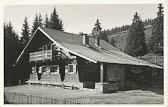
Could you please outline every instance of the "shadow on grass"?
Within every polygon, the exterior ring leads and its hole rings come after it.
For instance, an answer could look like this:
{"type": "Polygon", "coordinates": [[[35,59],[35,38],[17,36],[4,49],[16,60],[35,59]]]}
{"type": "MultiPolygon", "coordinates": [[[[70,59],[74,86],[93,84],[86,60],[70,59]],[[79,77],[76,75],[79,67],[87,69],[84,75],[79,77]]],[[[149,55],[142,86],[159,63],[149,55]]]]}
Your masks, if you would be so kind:
{"type": "Polygon", "coordinates": [[[155,87],[150,88],[146,87],[147,88],[142,88],[143,91],[149,91],[153,92],[157,94],[164,95],[164,92],[163,88],[157,88],[159,87],[155,88],[155,87]]]}
{"type": "Polygon", "coordinates": [[[127,91],[136,90],[148,91],[153,92],[157,94],[164,95],[164,91],[163,87],[159,87],[149,86],[151,87],[147,86],[149,87],[142,87],[131,89],[127,89],[123,91],[127,91]]]}

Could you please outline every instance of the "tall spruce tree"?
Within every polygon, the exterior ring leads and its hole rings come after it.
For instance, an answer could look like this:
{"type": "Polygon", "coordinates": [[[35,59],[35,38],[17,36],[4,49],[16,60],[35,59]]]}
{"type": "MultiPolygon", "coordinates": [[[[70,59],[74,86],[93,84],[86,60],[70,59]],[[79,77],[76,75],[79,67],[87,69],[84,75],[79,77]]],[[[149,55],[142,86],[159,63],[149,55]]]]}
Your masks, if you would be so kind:
{"type": "Polygon", "coordinates": [[[5,81],[4,79],[5,84],[4,82],[5,85],[10,83],[10,84],[15,82],[16,78],[15,76],[14,78],[14,74],[17,74],[12,71],[14,71],[13,68],[14,68],[13,66],[15,62],[21,51],[21,44],[18,38],[18,36],[13,29],[13,27],[11,23],[10,22],[6,24],[5,22],[4,27],[4,60],[5,64],[4,68],[5,67],[4,75],[5,79],[4,77],[5,81]]]}
{"type": "Polygon", "coordinates": [[[38,19],[38,23],[39,27],[43,27],[43,20],[41,14],[39,12],[38,19]]]}
{"type": "Polygon", "coordinates": [[[61,19],[59,19],[59,17],[56,11],[56,8],[54,8],[52,15],[51,13],[50,24],[50,28],[53,29],[63,31],[63,24],[61,19]]]}
{"type": "Polygon", "coordinates": [[[138,13],[136,12],[133,19],[133,23],[131,25],[129,29],[129,33],[127,39],[127,43],[125,48],[125,52],[130,55],[133,56],[142,56],[146,54],[147,53],[147,49],[145,41],[144,26],[139,16],[138,17],[138,13]]]}
{"type": "Polygon", "coordinates": [[[163,55],[163,15],[164,17],[163,12],[163,8],[162,4],[159,4],[158,9],[159,10],[157,14],[157,18],[154,20],[152,32],[152,37],[150,39],[149,46],[149,50],[154,53],[158,54],[163,55]]]}
{"type": "Polygon", "coordinates": [[[92,30],[92,35],[97,38],[100,38],[101,31],[102,29],[100,25],[101,25],[101,24],[97,18],[95,25],[94,23],[94,28],[92,30]]]}
{"type": "Polygon", "coordinates": [[[26,45],[30,38],[30,30],[27,17],[25,17],[23,26],[21,34],[22,34],[21,41],[24,47],[26,45]]]}
{"type": "Polygon", "coordinates": [[[36,13],[35,17],[32,28],[31,33],[32,35],[38,27],[39,26],[38,15],[36,13]]]}
{"type": "Polygon", "coordinates": [[[45,28],[49,28],[50,24],[50,22],[47,14],[46,13],[44,25],[45,28]]]}
{"type": "Polygon", "coordinates": [[[107,33],[104,29],[102,32],[101,24],[97,18],[95,25],[94,23],[94,28],[92,29],[92,33],[93,37],[99,38],[105,40],[105,41],[109,42],[107,37],[107,33]]]}
{"type": "Polygon", "coordinates": [[[34,19],[32,28],[31,33],[32,35],[38,27],[43,27],[43,23],[42,22],[43,20],[41,14],[40,13],[35,15],[35,19],[34,19]]]}

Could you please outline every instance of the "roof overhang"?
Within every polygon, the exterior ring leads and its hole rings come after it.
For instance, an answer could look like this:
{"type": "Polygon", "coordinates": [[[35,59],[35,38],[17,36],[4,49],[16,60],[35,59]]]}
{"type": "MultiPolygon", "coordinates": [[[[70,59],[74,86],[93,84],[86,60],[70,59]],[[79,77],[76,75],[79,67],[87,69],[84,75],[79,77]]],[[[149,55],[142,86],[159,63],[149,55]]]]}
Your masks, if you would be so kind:
{"type": "MultiPolygon", "coordinates": [[[[16,64],[17,64],[23,55],[24,53],[25,55],[25,51],[31,43],[31,42],[36,35],[37,31],[40,31],[42,33],[58,47],[62,49],[64,51],[68,53],[70,53],[77,56],[87,60],[94,63],[100,62],[105,63],[111,63],[122,64],[128,64],[126,60],[125,62],[125,63],[124,63],[120,61],[118,62],[114,62],[113,60],[115,59],[110,60],[112,61],[107,60],[102,59],[104,60],[97,59],[96,61],[96,58],[90,57],[87,55],[83,55],[82,53],[78,52],[76,52],[76,51],[65,46],[58,42],[54,39],[47,33],[42,28],[38,27],[27,44],[21,53],[16,61],[15,65],[16,64]]],[[[157,67],[155,64],[151,64],[145,61],[147,63],[145,64],[141,64],[141,63],[141,61],[136,61],[139,63],[140,63],[140,64],[130,63],[129,65],[135,65],[144,66],[148,66],[152,68],[156,68],[163,69],[163,67],[157,65],[157,67]]],[[[135,61],[132,59],[134,58],[128,55],[130,60],[131,60],[135,61]]],[[[114,56],[116,57],[112,57],[114,58],[118,58],[121,56],[114,56]]],[[[109,55],[107,55],[111,57],[110,58],[113,56],[109,55]]],[[[126,54],[124,53],[123,53],[124,55],[126,54]]],[[[107,53],[106,51],[106,53],[105,56],[107,53]]]]}

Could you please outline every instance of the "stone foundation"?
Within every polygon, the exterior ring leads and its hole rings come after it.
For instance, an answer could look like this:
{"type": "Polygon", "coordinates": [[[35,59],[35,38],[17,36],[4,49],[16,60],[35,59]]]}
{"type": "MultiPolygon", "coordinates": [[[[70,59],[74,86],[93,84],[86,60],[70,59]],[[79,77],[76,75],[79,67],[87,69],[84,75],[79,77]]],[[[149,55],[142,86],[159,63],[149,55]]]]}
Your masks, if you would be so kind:
{"type": "MultiPolygon", "coordinates": [[[[53,74],[43,73],[41,76],[41,77],[40,81],[44,81],[57,82],[61,82],[61,79],[60,74],[53,74]]],[[[79,79],[78,74],[65,74],[65,77],[63,82],[79,82],[79,79]]],[[[29,80],[32,81],[37,81],[38,79],[37,73],[33,73],[35,74],[30,74],[30,76],[29,80]]]]}
{"type": "Polygon", "coordinates": [[[116,84],[106,83],[95,83],[95,90],[99,92],[107,93],[114,92],[118,90],[118,86],[116,84]]]}
{"type": "Polygon", "coordinates": [[[83,88],[95,89],[95,82],[83,82],[83,88]]]}

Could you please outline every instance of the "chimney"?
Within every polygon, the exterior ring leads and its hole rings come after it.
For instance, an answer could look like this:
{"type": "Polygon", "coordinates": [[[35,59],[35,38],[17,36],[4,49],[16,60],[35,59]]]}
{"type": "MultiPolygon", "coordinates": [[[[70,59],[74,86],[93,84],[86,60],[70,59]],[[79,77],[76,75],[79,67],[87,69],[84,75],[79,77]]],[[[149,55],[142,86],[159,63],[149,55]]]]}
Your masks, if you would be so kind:
{"type": "Polygon", "coordinates": [[[100,40],[101,39],[97,38],[97,46],[100,46],[100,40]]]}
{"type": "Polygon", "coordinates": [[[97,35],[95,41],[95,46],[99,47],[100,45],[100,39],[97,35]]]}
{"type": "Polygon", "coordinates": [[[82,43],[85,45],[89,45],[89,36],[86,35],[88,34],[83,34],[82,43]]]}

